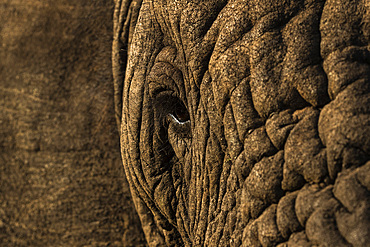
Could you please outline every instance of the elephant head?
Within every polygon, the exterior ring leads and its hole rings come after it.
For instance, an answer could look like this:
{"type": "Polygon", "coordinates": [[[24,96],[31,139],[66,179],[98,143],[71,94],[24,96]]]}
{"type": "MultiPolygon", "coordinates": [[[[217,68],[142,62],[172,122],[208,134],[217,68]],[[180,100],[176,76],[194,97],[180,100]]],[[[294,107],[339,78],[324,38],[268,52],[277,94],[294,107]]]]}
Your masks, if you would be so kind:
{"type": "Polygon", "coordinates": [[[370,236],[370,164],[369,160],[370,150],[370,97],[370,42],[369,5],[367,1],[305,0],[274,1],[270,0],[233,0],[186,1],[144,0],[142,1],[116,1],[113,60],[116,95],[116,115],[120,127],[122,158],[132,194],[149,246],[277,246],[309,246],[313,245],[342,246],[365,246],[370,236]]]}

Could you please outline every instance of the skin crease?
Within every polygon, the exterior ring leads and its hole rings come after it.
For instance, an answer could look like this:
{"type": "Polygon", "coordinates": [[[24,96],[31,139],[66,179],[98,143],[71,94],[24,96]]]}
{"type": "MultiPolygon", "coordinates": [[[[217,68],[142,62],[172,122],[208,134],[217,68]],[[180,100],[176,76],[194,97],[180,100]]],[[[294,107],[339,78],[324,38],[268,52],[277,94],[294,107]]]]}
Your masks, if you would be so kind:
{"type": "Polygon", "coordinates": [[[369,235],[369,174],[369,87],[370,66],[368,4],[364,1],[256,1],[149,1],[117,2],[115,22],[115,37],[113,58],[118,122],[121,127],[121,145],[123,164],[149,246],[312,246],[364,246],[369,235]],[[118,54],[119,47],[127,47],[126,55],[118,54]]]}

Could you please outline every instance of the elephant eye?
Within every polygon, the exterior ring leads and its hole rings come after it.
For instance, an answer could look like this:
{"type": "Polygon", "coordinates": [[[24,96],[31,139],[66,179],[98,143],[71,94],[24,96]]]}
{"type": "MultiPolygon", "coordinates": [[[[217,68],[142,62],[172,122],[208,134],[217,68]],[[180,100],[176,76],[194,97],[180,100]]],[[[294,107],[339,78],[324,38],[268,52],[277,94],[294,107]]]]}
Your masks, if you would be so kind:
{"type": "Polygon", "coordinates": [[[158,137],[160,137],[162,142],[165,143],[170,144],[174,150],[177,150],[184,145],[185,142],[189,142],[192,138],[191,123],[189,111],[187,109],[186,104],[174,91],[168,90],[163,90],[155,92],[151,95],[153,101],[154,117],[155,125],[159,127],[158,137]]]}
{"type": "Polygon", "coordinates": [[[173,113],[170,114],[176,119],[179,123],[184,123],[190,120],[190,116],[185,106],[182,102],[177,102],[175,106],[174,107],[173,113]]]}
{"type": "Polygon", "coordinates": [[[157,114],[157,118],[162,120],[165,126],[172,122],[178,125],[182,125],[190,123],[190,115],[185,105],[182,100],[177,97],[173,92],[169,91],[163,91],[155,94],[154,106],[156,110],[157,114]]]}
{"type": "Polygon", "coordinates": [[[187,139],[191,138],[191,130],[190,115],[184,102],[172,91],[167,90],[158,93],[155,95],[154,104],[154,108],[156,112],[156,118],[163,124],[161,124],[170,134],[173,138],[174,136],[187,139]]]}

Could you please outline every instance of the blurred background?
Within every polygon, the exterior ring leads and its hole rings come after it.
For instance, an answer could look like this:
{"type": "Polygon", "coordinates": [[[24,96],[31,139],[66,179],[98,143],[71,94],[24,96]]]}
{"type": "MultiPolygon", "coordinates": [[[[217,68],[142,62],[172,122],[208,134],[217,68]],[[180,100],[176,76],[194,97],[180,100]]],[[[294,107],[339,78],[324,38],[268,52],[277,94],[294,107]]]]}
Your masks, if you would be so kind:
{"type": "Polygon", "coordinates": [[[118,137],[113,112],[113,90],[111,70],[111,56],[113,1],[95,0],[0,0],[0,246],[144,246],[144,240],[139,221],[132,203],[120,158],[118,137]]]}

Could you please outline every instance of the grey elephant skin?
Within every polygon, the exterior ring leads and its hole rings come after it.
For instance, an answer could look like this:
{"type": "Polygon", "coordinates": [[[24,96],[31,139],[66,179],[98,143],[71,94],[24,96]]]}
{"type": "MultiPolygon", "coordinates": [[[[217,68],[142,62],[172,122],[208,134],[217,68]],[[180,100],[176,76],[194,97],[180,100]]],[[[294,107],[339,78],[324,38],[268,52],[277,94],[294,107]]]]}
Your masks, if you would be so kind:
{"type": "Polygon", "coordinates": [[[0,247],[84,246],[145,246],[138,216],[135,212],[120,158],[119,141],[114,116],[113,91],[111,69],[111,46],[113,34],[113,1],[63,0],[59,1],[45,0],[0,0],[0,247]]]}
{"type": "Polygon", "coordinates": [[[370,4],[367,0],[287,1],[253,0],[249,1],[174,1],[144,0],[144,1],[116,1],[113,52],[113,64],[117,121],[120,127],[121,147],[124,168],[148,244],[154,246],[367,246],[370,235],[370,161],[369,115],[370,59],[370,4]]]}

